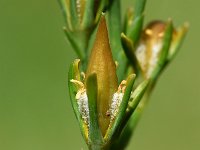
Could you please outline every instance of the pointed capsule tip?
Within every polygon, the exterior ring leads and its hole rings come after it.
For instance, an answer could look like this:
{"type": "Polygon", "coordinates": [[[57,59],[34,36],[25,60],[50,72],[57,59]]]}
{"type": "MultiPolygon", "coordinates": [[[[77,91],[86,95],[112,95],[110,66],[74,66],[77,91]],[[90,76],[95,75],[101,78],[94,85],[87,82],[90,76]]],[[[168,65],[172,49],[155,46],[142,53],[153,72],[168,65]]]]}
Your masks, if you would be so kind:
{"type": "Polygon", "coordinates": [[[113,94],[117,91],[118,84],[116,72],[116,66],[112,56],[112,52],[110,46],[108,33],[105,16],[103,14],[99,22],[98,28],[96,33],[96,37],[94,43],[89,59],[89,61],[86,74],[86,81],[87,83],[88,78],[91,74],[96,73],[97,79],[98,90],[97,101],[97,111],[99,115],[98,120],[99,125],[102,133],[104,135],[109,125],[110,121],[110,117],[106,115],[106,114],[109,109],[110,103],[111,103],[113,94]]]}

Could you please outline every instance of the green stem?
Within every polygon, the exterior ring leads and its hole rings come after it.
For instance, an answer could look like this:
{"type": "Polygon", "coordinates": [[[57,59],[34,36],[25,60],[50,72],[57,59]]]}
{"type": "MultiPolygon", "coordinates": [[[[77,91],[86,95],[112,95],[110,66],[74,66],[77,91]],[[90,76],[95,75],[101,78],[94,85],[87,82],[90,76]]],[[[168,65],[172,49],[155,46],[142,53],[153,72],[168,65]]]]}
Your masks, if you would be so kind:
{"type": "Polygon", "coordinates": [[[89,150],[103,150],[101,145],[91,145],[89,148],[89,150]]]}
{"type": "Polygon", "coordinates": [[[89,150],[112,150],[111,146],[110,148],[110,143],[105,143],[101,145],[93,143],[94,144],[89,145],[89,150]]]}

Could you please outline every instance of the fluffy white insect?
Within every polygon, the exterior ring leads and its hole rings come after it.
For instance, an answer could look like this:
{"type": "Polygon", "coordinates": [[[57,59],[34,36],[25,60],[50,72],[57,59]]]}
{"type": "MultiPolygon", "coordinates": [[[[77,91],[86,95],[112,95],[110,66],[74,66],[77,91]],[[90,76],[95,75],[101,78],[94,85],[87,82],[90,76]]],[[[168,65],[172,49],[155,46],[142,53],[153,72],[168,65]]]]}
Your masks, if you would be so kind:
{"type": "Polygon", "coordinates": [[[122,101],[123,95],[125,94],[121,93],[115,92],[117,93],[114,93],[112,100],[111,107],[110,108],[111,120],[113,120],[117,114],[118,112],[119,107],[122,101]]]}
{"type": "Polygon", "coordinates": [[[162,43],[158,43],[154,45],[153,45],[151,58],[150,59],[149,65],[149,69],[147,73],[147,77],[151,77],[150,76],[152,73],[154,69],[158,62],[158,56],[160,52],[160,50],[162,47],[162,43]]]}
{"type": "Polygon", "coordinates": [[[143,44],[139,45],[139,46],[136,51],[136,56],[140,64],[142,69],[145,70],[146,68],[146,59],[147,61],[146,51],[147,51],[145,46],[146,45],[143,44]]]}
{"type": "Polygon", "coordinates": [[[89,113],[88,98],[86,92],[87,91],[80,91],[81,93],[78,92],[76,95],[76,98],[78,94],[77,104],[78,102],[78,107],[83,119],[86,124],[89,124],[89,113]]]}
{"type": "Polygon", "coordinates": [[[123,98],[126,86],[126,82],[124,79],[119,86],[118,89],[119,90],[115,93],[114,94],[112,100],[112,101],[109,112],[111,116],[111,120],[109,121],[112,121],[116,116],[119,110],[119,108],[123,98]]]}
{"type": "Polygon", "coordinates": [[[82,118],[86,124],[88,124],[89,127],[89,112],[88,99],[85,87],[83,83],[81,81],[75,80],[72,79],[71,82],[79,86],[80,87],[76,95],[77,105],[78,103],[78,108],[82,118]]]}

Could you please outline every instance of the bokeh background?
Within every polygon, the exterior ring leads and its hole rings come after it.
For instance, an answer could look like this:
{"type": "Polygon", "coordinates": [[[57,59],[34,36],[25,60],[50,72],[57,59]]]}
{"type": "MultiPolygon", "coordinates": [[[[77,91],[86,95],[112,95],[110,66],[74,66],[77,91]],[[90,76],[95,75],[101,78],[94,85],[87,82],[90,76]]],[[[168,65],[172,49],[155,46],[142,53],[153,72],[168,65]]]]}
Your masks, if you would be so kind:
{"type": "MultiPolygon", "coordinates": [[[[74,115],[70,104],[67,86],[67,74],[70,64],[76,57],[65,37],[61,27],[65,24],[58,4],[56,0],[0,0],[0,150],[79,150],[87,148],[82,138],[74,115]]],[[[200,25],[199,10],[200,1],[196,0],[152,0],[147,2],[146,13],[146,22],[153,19],[162,19],[167,20],[170,16],[174,21],[176,26],[180,25],[187,20],[190,24],[190,30],[183,46],[176,58],[172,63],[165,71],[160,79],[152,96],[149,104],[145,111],[133,138],[127,150],[135,149],[140,150],[200,150],[200,70],[199,29],[200,25]]],[[[123,11],[129,5],[133,5],[134,0],[123,0],[123,11]]]]}

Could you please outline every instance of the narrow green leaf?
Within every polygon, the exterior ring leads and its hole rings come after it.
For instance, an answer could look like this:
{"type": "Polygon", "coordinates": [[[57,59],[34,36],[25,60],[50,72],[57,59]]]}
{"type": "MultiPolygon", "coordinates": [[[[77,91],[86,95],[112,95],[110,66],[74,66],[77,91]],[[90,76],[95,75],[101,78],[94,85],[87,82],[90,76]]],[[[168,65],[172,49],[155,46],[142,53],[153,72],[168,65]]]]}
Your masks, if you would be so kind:
{"type": "Polygon", "coordinates": [[[85,52],[84,48],[86,48],[86,46],[84,46],[88,43],[84,43],[87,41],[81,41],[81,36],[84,36],[83,34],[81,35],[80,31],[79,33],[76,33],[68,31],[65,27],[64,30],[65,34],[73,48],[77,54],[80,59],[84,61],[85,55],[84,51],[85,52]],[[83,44],[85,45],[82,45],[83,44]]]}
{"type": "Polygon", "coordinates": [[[174,32],[176,32],[172,39],[172,43],[170,47],[170,50],[169,51],[167,60],[170,61],[173,59],[179,50],[184,40],[188,30],[189,25],[187,24],[189,23],[186,23],[176,31],[174,32]]]}
{"type": "Polygon", "coordinates": [[[107,18],[109,34],[110,43],[113,54],[113,56],[116,60],[117,59],[119,51],[121,50],[120,36],[121,30],[121,21],[120,21],[121,19],[120,4],[119,0],[114,0],[112,4],[109,11],[108,12],[108,18],[107,18]]]}
{"type": "Polygon", "coordinates": [[[89,145],[102,145],[103,141],[103,140],[100,128],[99,127],[98,120],[97,103],[97,93],[98,89],[97,84],[97,78],[96,74],[91,74],[87,79],[86,86],[88,99],[89,113],[89,145]]]}
{"type": "Polygon", "coordinates": [[[139,64],[135,55],[135,51],[134,49],[133,42],[123,33],[122,32],[121,37],[122,45],[125,53],[127,57],[131,63],[131,64],[135,70],[137,72],[135,73],[140,73],[141,71],[140,65],[139,64]]]}
{"type": "Polygon", "coordinates": [[[163,67],[166,61],[169,50],[171,43],[172,39],[173,29],[172,21],[170,20],[169,20],[166,27],[163,40],[162,43],[163,41],[163,45],[160,53],[159,58],[157,65],[154,70],[151,76],[152,80],[155,80],[159,74],[163,67]]]}
{"type": "Polygon", "coordinates": [[[70,98],[72,106],[73,109],[76,117],[78,121],[78,123],[80,127],[81,132],[86,142],[88,141],[87,134],[87,126],[83,121],[81,115],[79,111],[78,104],[76,98],[75,98],[78,91],[78,89],[74,83],[70,82],[71,78],[72,79],[80,81],[79,64],[80,60],[78,59],[76,59],[70,66],[70,67],[68,75],[68,83],[70,98]]]}
{"type": "Polygon", "coordinates": [[[78,29],[80,28],[79,25],[80,24],[78,14],[77,13],[76,0],[70,0],[70,10],[71,14],[70,12],[71,21],[73,29],[77,30],[78,29]]]}
{"type": "Polygon", "coordinates": [[[127,35],[133,42],[135,46],[136,46],[139,40],[143,26],[144,15],[140,15],[142,16],[137,16],[139,17],[135,18],[133,24],[128,28],[129,30],[127,31],[127,35]]]}
{"type": "Polygon", "coordinates": [[[119,65],[117,69],[118,83],[119,83],[125,78],[124,75],[125,73],[126,75],[126,70],[127,62],[126,57],[124,53],[122,48],[120,36],[121,32],[121,11],[120,0],[114,0],[111,5],[108,12],[108,18],[107,16],[108,26],[109,36],[110,44],[112,51],[113,56],[116,61],[117,61],[119,65]]]}
{"type": "Polygon", "coordinates": [[[127,82],[127,84],[123,98],[118,110],[118,112],[115,119],[111,123],[104,138],[106,142],[111,140],[115,140],[114,139],[118,137],[114,136],[122,131],[119,131],[119,128],[126,114],[126,110],[128,105],[128,102],[130,98],[131,93],[135,79],[136,75],[134,74],[130,75],[129,76],[127,82]]]}
{"type": "Polygon", "coordinates": [[[129,27],[132,25],[134,17],[133,10],[131,7],[129,8],[128,8],[125,14],[124,24],[123,31],[126,35],[128,32],[129,27]]]}
{"type": "Polygon", "coordinates": [[[128,104],[127,112],[126,117],[124,122],[124,126],[125,125],[127,121],[128,121],[135,110],[142,99],[143,96],[146,91],[147,88],[149,84],[149,80],[146,80],[144,81],[140,84],[138,86],[133,92],[131,95],[131,97],[128,104]]]}
{"type": "Polygon", "coordinates": [[[141,13],[142,15],[145,7],[146,1],[147,0],[136,0],[135,7],[135,18],[139,16],[141,16],[141,13]]]}
{"type": "Polygon", "coordinates": [[[89,27],[93,24],[94,24],[95,17],[94,14],[94,2],[96,1],[92,0],[87,0],[86,2],[84,15],[83,16],[83,20],[81,25],[83,29],[85,29],[89,27]]]}
{"type": "Polygon", "coordinates": [[[123,122],[120,127],[119,131],[123,130],[122,134],[119,133],[119,139],[112,145],[112,149],[124,149],[128,144],[130,140],[131,136],[135,129],[136,124],[137,124],[140,117],[141,116],[141,109],[137,109],[139,104],[141,103],[144,98],[144,95],[147,89],[149,84],[149,80],[146,80],[137,86],[137,87],[133,92],[131,95],[131,97],[128,104],[128,108],[126,110],[126,115],[124,118],[123,122]],[[140,115],[138,115],[139,113],[140,115]],[[138,112],[135,112],[136,111],[138,112]]]}
{"type": "Polygon", "coordinates": [[[72,79],[81,81],[80,80],[80,75],[78,71],[78,65],[80,60],[75,60],[70,66],[69,72],[68,75],[68,81],[70,94],[72,106],[74,110],[76,116],[79,122],[81,120],[80,117],[80,113],[78,109],[77,100],[75,99],[76,95],[77,91],[78,93],[78,88],[71,82],[69,81],[72,79]]]}
{"type": "Polygon", "coordinates": [[[127,14],[128,15],[127,18],[126,22],[127,22],[126,28],[126,32],[125,32],[128,37],[133,41],[135,48],[139,40],[143,26],[144,17],[143,12],[145,7],[146,1],[147,0],[137,0],[135,6],[135,10],[133,15],[133,13],[130,9],[127,14]]]}
{"type": "Polygon", "coordinates": [[[66,25],[67,30],[70,30],[71,29],[71,25],[70,27],[69,24],[70,21],[68,17],[69,15],[69,9],[67,7],[65,0],[58,0],[58,2],[61,8],[64,18],[66,25]]]}
{"type": "Polygon", "coordinates": [[[120,38],[121,30],[121,16],[120,12],[121,14],[120,1],[118,0],[114,0],[111,6],[109,11],[108,12],[108,20],[107,18],[108,26],[109,36],[111,48],[113,53],[113,57],[117,60],[119,51],[120,51],[122,47],[121,46],[120,38]]]}

